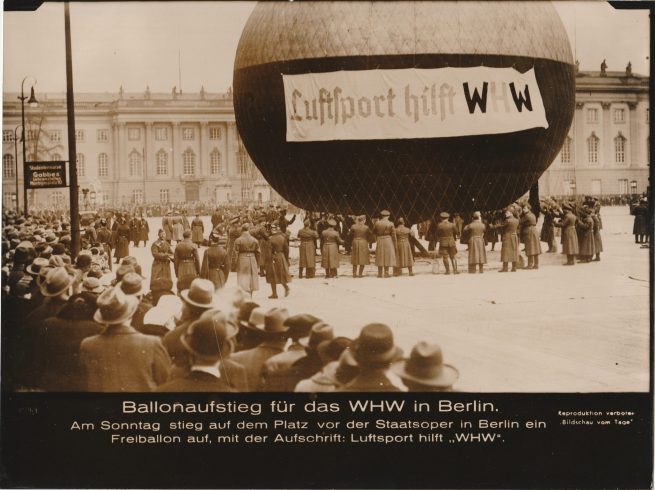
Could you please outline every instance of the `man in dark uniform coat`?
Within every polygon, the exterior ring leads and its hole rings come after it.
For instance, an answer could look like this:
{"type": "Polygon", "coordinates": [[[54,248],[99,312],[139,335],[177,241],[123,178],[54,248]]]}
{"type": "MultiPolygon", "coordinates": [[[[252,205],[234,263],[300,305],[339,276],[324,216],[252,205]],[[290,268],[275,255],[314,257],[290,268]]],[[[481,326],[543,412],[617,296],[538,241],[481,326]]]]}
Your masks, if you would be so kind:
{"type": "Polygon", "coordinates": [[[436,228],[436,239],[439,244],[439,254],[442,258],[444,266],[446,270],[446,274],[450,274],[449,259],[452,264],[454,274],[459,274],[456,257],[457,252],[455,239],[456,235],[456,226],[449,221],[449,214],[443,211],[440,215],[440,221],[436,228]]]}
{"type": "Polygon", "coordinates": [[[268,297],[274,299],[278,298],[276,286],[281,283],[285,291],[285,297],[289,295],[290,290],[288,283],[291,279],[289,273],[287,258],[289,248],[286,236],[276,225],[271,225],[271,235],[268,240],[271,248],[271,252],[266,261],[266,280],[271,284],[272,295],[268,297]]]}
{"type": "Polygon", "coordinates": [[[378,277],[383,277],[383,272],[385,277],[391,277],[389,274],[389,267],[396,267],[396,257],[395,253],[396,243],[396,232],[393,223],[389,221],[390,211],[384,210],[380,212],[381,218],[374,224],[373,232],[376,237],[376,264],[378,268],[378,277]]]}
{"type": "Polygon", "coordinates": [[[190,240],[191,232],[186,230],[183,235],[184,239],[175,247],[174,257],[175,271],[177,279],[177,290],[181,291],[188,288],[192,281],[199,276],[200,270],[200,264],[197,246],[190,240]]]}

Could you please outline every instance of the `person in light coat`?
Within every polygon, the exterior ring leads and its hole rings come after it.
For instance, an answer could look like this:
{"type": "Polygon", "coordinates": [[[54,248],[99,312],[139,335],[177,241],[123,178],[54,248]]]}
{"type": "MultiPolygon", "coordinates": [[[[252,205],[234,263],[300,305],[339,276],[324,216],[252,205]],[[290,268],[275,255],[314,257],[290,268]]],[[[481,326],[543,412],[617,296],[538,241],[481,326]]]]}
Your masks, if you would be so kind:
{"type": "Polygon", "coordinates": [[[405,222],[402,217],[397,219],[396,236],[396,262],[395,275],[402,275],[402,268],[408,268],[409,276],[413,276],[413,270],[414,260],[409,240],[412,233],[411,229],[405,226],[405,222]]]}
{"type": "Polygon", "coordinates": [[[519,226],[519,220],[514,217],[509,209],[505,214],[505,220],[503,224],[499,225],[501,236],[501,257],[502,267],[498,272],[508,272],[508,262],[512,264],[511,272],[516,272],[519,259],[519,243],[517,230],[519,226]]]}
{"type": "Polygon", "coordinates": [[[356,222],[349,228],[349,234],[351,241],[351,261],[353,269],[353,277],[363,277],[364,267],[370,264],[370,258],[369,245],[372,240],[372,234],[370,228],[365,224],[366,218],[363,214],[356,218],[356,222]]]}
{"type": "Polygon", "coordinates": [[[328,228],[322,232],[323,246],[321,254],[321,266],[325,269],[327,278],[336,278],[339,265],[339,245],[344,243],[340,235],[335,229],[337,225],[336,221],[332,219],[327,221],[328,228]]]}
{"type": "Polygon", "coordinates": [[[539,235],[536,229],[536,218],[529,204],[525,204],[519,224],[521,239],[525,246],[525,251],[528,258],[528,261],[526,269],[538,269],[539,261],[539,256],[541,253],[541,247],[539,235]]]}
{"type": "Polygon", "coordinates": [[[390,277],[389,272],[389,267],[396,267],[396,256],[395,251],[396,235],[395,226],[389,221],[390,211],[384,210],[380,212],[381,218],[375,224],[373,230],[376,237],[376,248],[375,252],[376,258],[376,265],[378,268],[378,277],[390,277]]]}
{"type": "Polygon", "coordinates": [[[473,221],[463,229],[463,234],[467,234],[469,238],[468,243],[468,255],[469,273],[476,273],[476,266],[478,267],[480,274],[484,272],[483,268],[487,261],[484,237],[486,227],[481,220],[481,213],[477,210],[473,215],[473,221]]]}
{"type": "Polygon", "coordinates": [[[562,207],[565,214],[561,222],[554,222],[554,225],[562,229],[561,241],[564,254],[567,256],[567,262],[563,265],[575,265],[575,258],[579,251],[579,247],[576,229],[576,225],[577,219],[570,204],[564,203],[562,207]]]}
{"type": "Polygon", "coordinates": [[[252,292],[259,290],[259,269],[258,265],[259,255],[259,242],[249,232],[250,225],[244,223],[241,227],[241,234],[234,242],[234,252],[237,256],[237,265],[236,269],[237,275],[237,281],[240,288],[252,297],[252,292]]]}

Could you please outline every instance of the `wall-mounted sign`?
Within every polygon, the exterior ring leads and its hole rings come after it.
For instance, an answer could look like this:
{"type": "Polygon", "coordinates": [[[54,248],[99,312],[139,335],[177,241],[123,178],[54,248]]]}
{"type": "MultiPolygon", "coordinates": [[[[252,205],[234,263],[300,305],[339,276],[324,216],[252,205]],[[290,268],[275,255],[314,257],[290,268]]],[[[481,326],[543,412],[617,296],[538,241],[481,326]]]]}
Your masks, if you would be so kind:
{"type": "Polygon", "coordinates": [[[30,189],[49,188],[66,187],[66,161],[45,161],[33,162],[27,161],[25,164],[25,184],[26,188],[30,189]]]}

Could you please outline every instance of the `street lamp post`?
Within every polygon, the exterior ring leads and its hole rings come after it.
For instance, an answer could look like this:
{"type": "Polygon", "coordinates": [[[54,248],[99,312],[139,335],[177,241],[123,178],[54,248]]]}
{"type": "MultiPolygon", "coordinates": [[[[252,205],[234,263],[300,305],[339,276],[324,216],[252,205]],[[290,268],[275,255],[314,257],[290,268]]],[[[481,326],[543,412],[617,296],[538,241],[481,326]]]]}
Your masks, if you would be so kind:
{"type": "MultiPolygon", "coordinates": [[[[27,98],[24,94],[24,82],[30,77],[25,77],[21,83],[21,94],[18,98],[21,102],[22,139],[23,166],[25,167],[26,157],[26,145],[25,122],[25,101],[27,98]]],[[[31,107],[38,107],[38,102],[35,97],[34,91],[34,87],[32,84],[28,105],[31,107]]],[[[24,181],[24,215],[27,219],[28,214],[27,191],[27,183],[24,181]]],[[[38,82],[34,79],[34,85],[38,82]]],[[[17,180],[18,176],[16,176],[17,180]]]]}
{"type": "Polygon", "coordinates": [[[15,193],[16,215],[20,214],[19,201],[18,194],[19,196],[18,169],[19,169],[18,164],[17,141],[17,129],[22,126],[18,124],[14,130],[14,150],[15,162],[15,193]]]}

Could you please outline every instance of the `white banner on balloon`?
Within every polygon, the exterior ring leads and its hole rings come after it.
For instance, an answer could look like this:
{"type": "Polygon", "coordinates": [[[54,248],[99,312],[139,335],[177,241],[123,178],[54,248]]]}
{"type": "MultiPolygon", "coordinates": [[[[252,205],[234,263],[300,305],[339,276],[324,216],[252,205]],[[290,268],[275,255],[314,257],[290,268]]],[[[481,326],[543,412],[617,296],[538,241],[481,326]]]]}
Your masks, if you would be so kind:
{"type": "Polygon", "coordinates": [[[339,140],[361,140],[431,138],[508,133],[539,127],[548,128],[542,97],[535,76],[534,68],[522,74],[513,68],[494,68],[486,67],[454,68],[448,67],[435,69],[401,69],[352,71],[283,75],[287,126],[286,141],[297,142],[339,140]]]}

